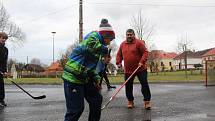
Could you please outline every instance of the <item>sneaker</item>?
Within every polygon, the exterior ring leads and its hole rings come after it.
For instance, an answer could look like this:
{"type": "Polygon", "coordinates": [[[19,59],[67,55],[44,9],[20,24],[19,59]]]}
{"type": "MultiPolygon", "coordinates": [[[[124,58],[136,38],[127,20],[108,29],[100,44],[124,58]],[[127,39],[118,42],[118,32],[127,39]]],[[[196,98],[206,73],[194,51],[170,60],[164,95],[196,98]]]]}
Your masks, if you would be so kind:
{"type": "Polygon", "coordinates": [[[108,88],[116,88],[116,86],[113,86],[109,85],[108,88]]]}
{"type": "Polygon", "coordinates": [[[146,110],[150,110],[151,108],[151,102],[149,101],[144,101],[144,107],[146,110]]]}
{"type": "Polygon", "coordinates": [[[116,86],[112,86],[110,85],[107,87],[108,91],[111,91],[112,88],[116,88],[116,86]]]}
{"type": "Polygon", "coordinates": [[[132,101],[128,101],[128,103],[127,107],[131,109],[134,108],[134,102],[132,101]]]}
{"type": "Polygon", "coordinates": [[[8,105],[3,101],[0,101],[0,106],[5,107],[8,105]]]}

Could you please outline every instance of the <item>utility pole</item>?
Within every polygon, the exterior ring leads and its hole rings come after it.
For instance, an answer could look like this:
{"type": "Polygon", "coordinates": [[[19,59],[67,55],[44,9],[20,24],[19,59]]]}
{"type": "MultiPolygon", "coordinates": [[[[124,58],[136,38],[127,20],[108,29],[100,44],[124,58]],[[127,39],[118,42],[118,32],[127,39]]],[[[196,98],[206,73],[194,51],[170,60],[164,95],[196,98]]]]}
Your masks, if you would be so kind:
{"type": "Polygon", "coordinates": [[[80,0],[79,3],[79,41],[80,43],[83,39],[83,0],[80,0]]]}
{"type": "Polygon", "coordinates": [[[28,55],[27,57],[27,65],[28,63],[28,55]]]}

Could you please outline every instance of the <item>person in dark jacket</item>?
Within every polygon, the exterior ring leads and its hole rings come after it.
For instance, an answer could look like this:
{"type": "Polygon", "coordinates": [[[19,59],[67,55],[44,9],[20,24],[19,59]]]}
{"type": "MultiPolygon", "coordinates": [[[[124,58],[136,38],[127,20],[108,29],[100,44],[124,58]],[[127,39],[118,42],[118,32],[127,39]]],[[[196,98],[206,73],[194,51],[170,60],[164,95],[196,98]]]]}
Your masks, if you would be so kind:
{"type": "Polygon", "coordinates": [[[95,31],[91,32],[85,36],[84,40],[76,47],[73,50],[64,68],[64,72],[63,73],[62,78],[64,81],[64,90],[66,102],[66,106],[67,110],[66,112],[64,121],[78,121],[83,111],[85,106],[84,101],[85,103],[84,98],[89,104],[89,114],[88,121],[99,121],[100,119],[101,113],[102,95],[100,94],[100,90],[101,88],[99,84],[100,77],[96,71],[96,66],[100,58],[105,56],[108,54],[108,50],[107,45],[109,45],[111,41],[115,38],[115,34],[107,19],[102,19],[101,23],[99,27],[99,31],[95,31]]]}
{"type": "Polygon", "coordinates": [[[0,106],[4,106],[3,107],[7,106],[7,105],[4,100],[5,99],[5,95],[4,80],[4,76],[8,75],[7,74],[7,64],[8,54],[8,50],[5,46],[5,43],[8,38],[7,34],[3,32],[0,32],[0,106]]]}
{"type": "Polygon", "coordinates": [[[110,85],[110,81],[109,80],[106,72],[107,70],[107,63],[110,63],[105,61],[107,60],[104,58],[102,59],[98,62],[96,70],[100,76],[101,77],[100,84],[101,85],[104,78],[104,80],[107,86],[108,91],[112,89],[110,88],[116,88],[116,86],[112,86],[110,85]]]}

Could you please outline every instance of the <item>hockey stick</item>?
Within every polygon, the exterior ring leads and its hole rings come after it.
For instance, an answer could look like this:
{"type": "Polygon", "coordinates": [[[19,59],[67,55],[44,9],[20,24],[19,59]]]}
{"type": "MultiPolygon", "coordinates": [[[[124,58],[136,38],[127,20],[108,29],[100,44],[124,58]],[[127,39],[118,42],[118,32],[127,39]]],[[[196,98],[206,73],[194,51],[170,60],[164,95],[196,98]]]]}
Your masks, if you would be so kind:
{"type": "Polygon", "coordinates": [[[39,100],[37,99],[42,99],[46,98],[46,95],[38,96],[33,96],[25,90],[20,86],[14,82],[15,81],[10,80],[11,82],[23,91],[27,94],[34,99],[39,100]]]}
{"type": "MultiPolygon", "coordinates": [[[[23,91],[27,94],[34,99],[39,100],[37,99],[42,99],[46,98],[46,95],[39,96],[35,97],[37,96],[32,96],[30,93],[23,89],[23,88],[13,81],[11,80],[13,79],[9,79],[11,82],[23,91]]],[[[1,71],[0,74],[4,75],[3,74],[1,71]]]]}
{"type": "Polygon", "coordinates": [[[141,66],[138,66],[135,70],[123,84],[119,87],[111,97],[108,102],[104,105],[103,106],[101,109],[102,110],[106,108],[109,104],[115,97],[119,92],[125,85],[132,77],[137,71],[141,66]]]}

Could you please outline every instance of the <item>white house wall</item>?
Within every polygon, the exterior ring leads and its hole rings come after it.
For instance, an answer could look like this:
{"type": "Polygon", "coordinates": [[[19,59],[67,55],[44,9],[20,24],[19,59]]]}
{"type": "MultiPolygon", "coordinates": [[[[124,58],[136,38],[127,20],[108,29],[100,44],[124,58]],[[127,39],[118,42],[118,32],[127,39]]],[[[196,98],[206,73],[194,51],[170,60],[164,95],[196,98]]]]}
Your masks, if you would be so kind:
{"type": "MultiPolygon", "coordinates": [[[[187,68],[189,69],[194,68],[194,64],[202,64],[202,59],[200,58],[187,58],[187,68]]],[[[173,65],[174,69],[178,70],[179,68],[179,63],[181,63],[181,69],[185,69],[185,66],[184,59],[178,59],[173,61],[173,65]]]]}

